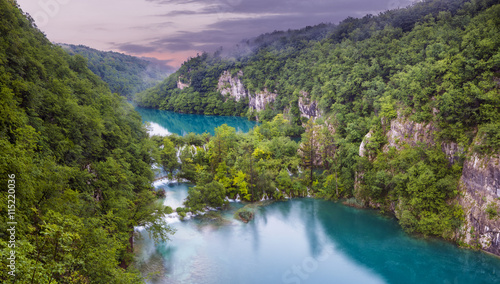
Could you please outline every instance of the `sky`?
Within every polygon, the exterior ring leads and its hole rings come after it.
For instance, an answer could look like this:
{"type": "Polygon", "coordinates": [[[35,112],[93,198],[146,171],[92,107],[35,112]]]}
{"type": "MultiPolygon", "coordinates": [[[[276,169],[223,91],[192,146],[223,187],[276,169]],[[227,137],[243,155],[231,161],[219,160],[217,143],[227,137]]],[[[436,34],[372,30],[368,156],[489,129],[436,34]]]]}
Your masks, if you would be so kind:
{"type": "Polygon", "coordinates": [[[141,57],[152,57],[163,61],[168,65],[177,68],[188,58],[204,51],[212,52],[221,47],[229,48],[244,39],[249,39],[264,33],[280,30],[297,29],[322,23],[336,23],[348,17],[362,17],[367,14],[375,15],[383,11],[408,6],[413,0],[16,0],[22,10],[32,16],[39,29],[43,31],[52,42],[85,45],[99,50],[114,51],[141,57]]]}

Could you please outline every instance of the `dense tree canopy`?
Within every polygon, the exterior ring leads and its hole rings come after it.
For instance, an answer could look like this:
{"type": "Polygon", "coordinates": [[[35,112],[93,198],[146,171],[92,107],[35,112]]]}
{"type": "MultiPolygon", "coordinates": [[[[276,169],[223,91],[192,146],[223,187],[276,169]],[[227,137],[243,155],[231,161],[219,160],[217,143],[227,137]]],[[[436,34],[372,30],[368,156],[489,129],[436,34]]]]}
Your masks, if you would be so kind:
{"type": "Polygon", "coordinates": [[[173,68],[166,66],[162,61],[154,62],[115,52],[104,52],[81,45],[74,45],[62,44],[60,45],[72,55],[78,54],[82,56],[86,59],[88,67],[92,72],[100,77],[103,81],[107,83],[111,91],[132,100],[133,95],[154,86],[163,80],[173,72],[173,68]]]}
{"type": "Polygon", "coordinates": [[[32,19],[20,11],[15,1],[0,0],[0,183],[2,187],[0,217],[0,283],[142,283],[141,276],[132,268],[127,268],[131,259],[131,237],[135,226],[145,225],[160,239],[167,239],[170,230],[160,218],[161,209],[155,205],[156,196],[151,186],[154,145],[148,138],[140,117],[122,97],[112,93],[104,82],[87,68],[86,61],[81,55],[70,56],[61,48],[50,43],[34,25],[32,19]],[[8,246],[9,239],[6,189],[11,176],[15,176],[16,266],[15,277],[8,275],[7,258],[14,249],[8,246]]]}

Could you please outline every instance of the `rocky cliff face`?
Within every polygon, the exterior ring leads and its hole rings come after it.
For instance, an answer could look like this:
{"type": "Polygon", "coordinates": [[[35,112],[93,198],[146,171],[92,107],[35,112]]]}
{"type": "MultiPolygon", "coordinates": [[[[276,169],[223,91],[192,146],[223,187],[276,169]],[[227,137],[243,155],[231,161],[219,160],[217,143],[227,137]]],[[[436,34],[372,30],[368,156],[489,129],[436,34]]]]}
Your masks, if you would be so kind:
{"type": "Polygon", "coordinates": [[[224,71],[219,79],[218,86],[218,91],[220,91],[223,96],[228,96],[234,98],[237,102],[247,97],[248,95],[247,91],[244,86],[240,79],[243,75],[243,73],[240,69],[236,76],[232,77],[230,71],[224,71]]]}
{"type": "Polygon", "coordinates": [[[177,83],[177,88],[183,90],[184,88],[188,88],[190,85],[187,83],[182,83],[181,80],[182,77],[179,77],[177,83]]]}
{"type": "Polygon", "coordinates": [[[271,93],[266,89],[264,89],[264,91],[260,93],[255,94],[254,96],[250,96],[249,101],[249,107],[252,108],[257,111],[261,111],[265,109],[266,105],[272,103],[276,100],[277,94],[275,93],[271,93]]]}
{"type": "Polygon", "coordinates": [[[399,113],[398,117],[390,122],[390,127],[386,135],[388,143],[385,145],[383,150],[386,151],[391,147],[395,147],[399,150],[401,146],[405,143],[413,147],[419,143],[423,143],[429,146],[435,145],[434,134],[437,129],[433,123],[417,123],[401,116],[399,113]]]}
{"type": "Polygon", "coordinates": [[[500,155],[488,156],[482,157],[475,153],[471,153],[464,163],[462,176],[460,180],[460,190],[461,194],[458,200],[464,211],[465,215],[464,226],[457,236],[460,240],[469,245],[480,248],[493,254],[500,255],[500,155]]]}
{"type": "MultiPolygon", "coordinates": [[[[464,223],[456,236],[457,240],[472,247],[478,248],[500,256],[500,155],[481,156],[471,150],[465,154],[463,148],[453,142],[441,143],[441,148],[448,158],[451,164],[456,163],[461,156],[465,156],[462,174],[459,185],[459,195],[456,199],[464,212],[464,223]]],[[[388,151],[390,146],[399,149],[405,142],[414,147],[419,143],[423,143],[429,146],[436,145],[434,134],[438,129],[433,123],[417,123],[399,116],[391,121],[386,133],[388,142],[382,150],[388,151]]],[[[372,135],[372,130],[365,137],[360,146],[359,156],[366,156],[366,147],[372,135]]],[[[357,173],[356,182],[363,178],[363,173],[357,173]]],[[[392,211],[397,211],[396,206],[391,206],[392,211]]],[[[371,204],[376,208],[376,204],[371,204]]]]}
{"type": "Polygon", "coordinates": [[[309,93],[302,91],[301,90],[298,105],[299,109],[301,112],[301,116],[309,119],[311,118],[315,119],[321,116],[318,109],[316,101],[310,99],[310,97],[309,93]]]}
{"type": "Polygon", "coordinates": [[[235,76],[231,76],[231,72],[225,70],[219,79],[218,86],[218,91],[220,91],[222,95],[230,98],[234,98],[237,102],[248,97],[249,99],[249,107],[257,111],[261,111],[265,109],[266,105],[271,103],[276,100],[277,94],[269,92],[266,88],[263,92],[254,94],[250,94],[246,89],[244,85],[241,80],[242,75],[243,77],[243,72],[240,70],[235,76]]]}
{"type": "Polygon", "coordinates": [[[374,131],[370,130],[369,133],[366,134],[361,144],[360,145],[359,152],[359,156],[364,157],[366,153],[366,145],[369,143],[371,136],[372,138],[373,132],[374,131]]]}

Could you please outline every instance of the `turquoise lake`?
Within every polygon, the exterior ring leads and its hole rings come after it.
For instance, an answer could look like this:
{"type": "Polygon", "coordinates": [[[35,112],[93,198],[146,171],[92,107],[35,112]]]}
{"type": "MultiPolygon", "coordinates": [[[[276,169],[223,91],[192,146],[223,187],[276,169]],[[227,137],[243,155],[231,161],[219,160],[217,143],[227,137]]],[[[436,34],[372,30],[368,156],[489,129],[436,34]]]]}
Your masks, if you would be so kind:
{"type": "MultiPolygon", "coordinates": [[[[135,240],[136,264],[146,278],[148,283],[205,283],[209,284],[258,283],[448,283],[500,283],[500,259],[482,252],[463,249],[442,240],[410,236],[403,231],[394,218],[382,215],[376,211],[356,209],[328,201],[305,198],[273,203],[260,207],[256,212],[255,219],[246,224],[236,220],[232,216],[235,210],[242,207],[241,203],[231,203],[230,209],[220,212],[223,218],[215,219],[199,216],[182,221],[174,214],[166,216],[167,222],[177,230],[171,241],[155,245],[149,238],[143,228],[137,228],[138,236],[135,240]]],[[[181,206],[187,194],[188,184],[159,181],[154,184],[156,188],[164,188],[167,195],[163,203],[174,208],[181,206]]],[[[182,125],[189,125],[190,121],[173,121],[171,113],[156,111],[157,117],[151,118],[156,113],[148,110],[144,120],[156,123],[171,133],[183,134],[182,125]],[[173,127],[167,121],[173,122],[173,127]]],[[[184,130],[200,133],[211,130],[194,127],[184,130]]],[[[215,125],[223,120],[207,122],[206,125],[215,125]]]]}
{"type": "Polygon", "coordinates": [[[161,135],[177,134],[183,136],[190,132],[201,134],[207,132],[214,134],[214,129],[222,124],[226,124],[236,129],[236,131],[243,132],[247,132],[259,123],[254,121],[250,121],[246,118],[242,117],[222,116],[211,116],[192,114],[185,114],[168,111],[136,107],[136,111],[142,116],[143,120],[149,122],[150,126],[150,133],[161,135]]]}

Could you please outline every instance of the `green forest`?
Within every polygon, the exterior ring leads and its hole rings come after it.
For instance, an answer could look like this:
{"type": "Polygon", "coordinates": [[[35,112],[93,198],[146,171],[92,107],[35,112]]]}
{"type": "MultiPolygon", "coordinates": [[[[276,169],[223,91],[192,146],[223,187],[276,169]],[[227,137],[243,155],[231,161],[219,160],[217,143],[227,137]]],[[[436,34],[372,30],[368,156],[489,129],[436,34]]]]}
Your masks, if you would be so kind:
{"type": "Polygon", "coordinates": [[[111,92],[106,83],[88,69],[86,60],[80,55],[71,56],[60,47],[53,44],[34,25],[33,20],[19,9],[15,1],[0,0],[0,183],[2,187],[0,218],[0,283],[143,283],[140,273],[130,265],[133,258],[131,244],[134,227],[146,225],[152,236],[159,241],[168,239],[172,231],[161,218],[164,209],[155,202],[157,198],[151,186],[153,175],[151,167],[157,153],[154,142],[150,140],[139,116],[125,98],[111,92]],[[10,254],[15,248],[15,276],[7,274],[13,269],[8,267],[10,254]],[[7,185],[15,190],[15,204],[8,202],[7,185]],[[8,222],[15,221],[15,243],[10,243],[12,232],[8,222]],[[9,219],[7,203],[15,218],[9,219]]]}
{"type": "Polygon", "coordinates": [[[127,98],[131,100],[135,94],[154,86],[166,78],[169,74],[173,73],[173,68],[169,68],[161,62],[154,62],[115,52],[104,52],[81,45],[77,45],[59,44],[72,55],[82,55],[87,61],[87,66],[92,72],[100,77],[103,81],[107,83],[111,91],[127,98]]]}
{"type": "Polygon", "coordinates": [[[202,142],[191,144],[179,138],[156,139],[158,145],[162,145],[164,168],[195,183],[186,202],[187,209],[195,212],[207,207],[223,207],[226,197],[254,201],[267,197],[277,199],[306,196],[314,196],[334,200],[341,199],[353,206],[374,207],[386,212],[394,212],[402,227],[409,232],[453,239],[464,218],[463,209],[456,202],[463,162],[468,154],[491,155],[500,151],[500,96],[499,92],[500,64],[500,6],[494,1],[459,1],[430,0],[419,2],[408,8],[388,11],[376,16],[369,15],[359,19],[349,18],[337,25],[321,25],[300,30],[265,34],[229,52],[220,50],[213,54],[204,53],[185,62],[181,68],[162,83],[137,95],[135,99],[142,106],[182,112],[257,117],[263,124],[245,136],[226,126],[218,128],[214,137],[206,140],[208,150],[192,150],[202,142]],[[234,76],[242,71],[241,80],[251,96],[266,89],[274,90],[278,97],[258,114],[248,106],[248,99],[237,101],[217,90],[218,79],[227,70],[234,76]],[[392,119],[430,125],[433,131],[433,140],[414,143],[402,141],[396,148],[386,139],[392,119]],[[311,120],[301,114],[299,103],[305,91],[317,103],[320,115],[311,120]],[[440,145],[455,143],[460,150],[452,160],[443,152],[440,145]],[[181,165],[173,160],[173,153],[184,145],[181,165]],[[298,144],[288,137],[302,134],[302,140],[298,144]],[[189,86],[180,90],[178,81],[189,86]],[[360,157],[360,144],[365,149],[360,157]]]}
{"type": "MultiPolygon", "coordinates": [[[[0,0],[0,183],[4,189],[15,189],[15,207],[0,206],[0,279],[2,283],[143,283],[144,279],[134,266],[133,241],[135,227],[144,226],[155,242],[167,242],[176,231],[161,217],[175,210],[180,216],[226,207],[230,198],[252,203],[267,199],[278,200],[307,197],[321,198],[357,207],[371,207],[396,216],[400,225],[409,233],[440,237],[458,242],[456,232],[463,225],[465,212],[458,202],[464,160],[471,156],[483,157],[500,153],[500,6],[495,0],[424,0],[411,6],[357,19],[348,18],[338,24],[322,24],[297,30],[277,31],[244,41],[232,49],[200,54],[187,60],[178,70],[159,84],[147,89],[164,71],[150,68],[142,61],[113,53],[102,53],[83,46],[72,46],[70,52],[50,42],[13,0],[0,0]],[[140,116],[126,100],[132,98],[138,106],[186,113],[243,116],[262,122],[245,135],[226,125],[215,128],[215,135],[149,136],[140,116]],[[175,208],[164,207],[158,200],[166,196],[153,188],[154,167],[160,165],[171,178],[193,183],[183,207],[175,208]],[[238,100],[219,90],[220,77],[226,72],[241,80],[249,96],[238,100]],[[391,140],[392,122],[423,129],[420,136],[391,140]],[[276,98],[259,111],[249,106],[250,97],[267,91],[277,93],[276,98]],[[8,258],[12,252],[10,222],[15,220],[16,276],[9,275],[8,258]],[[318,113],[313,117],[304,114],[302,105],[305,98],[316,103],[318,113]],[[441,145],[455,145],[457,150],[450,157],[441,145]]],[[[248,221],[253,213],[245,207],[235,213],[237,218],[248,221]]],[[[493,204],[486,209],[492,219],[500,216],[500,209],[493,204]]],[[[9,205],[9,194],[2,194],[0,203],[9,205]]]]}

